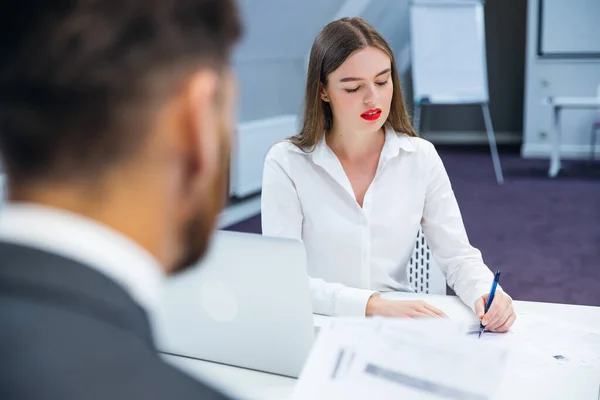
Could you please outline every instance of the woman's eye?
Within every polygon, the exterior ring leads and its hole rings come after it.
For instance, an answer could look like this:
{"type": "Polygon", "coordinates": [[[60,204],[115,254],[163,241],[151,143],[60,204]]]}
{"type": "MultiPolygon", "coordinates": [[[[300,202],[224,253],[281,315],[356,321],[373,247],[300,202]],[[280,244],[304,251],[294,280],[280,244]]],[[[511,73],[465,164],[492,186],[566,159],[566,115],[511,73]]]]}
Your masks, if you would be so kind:
{"type": "MultiPolygon", "coordinates": [[[[353,89],[344,89],[347,93],[351,93],[356,92],[360,89],[360,86],[357,87],[353,89]]],[[[379,86],[385,86],[388,82],[388,80],[381,82],[374,82],[379,86]]]]}

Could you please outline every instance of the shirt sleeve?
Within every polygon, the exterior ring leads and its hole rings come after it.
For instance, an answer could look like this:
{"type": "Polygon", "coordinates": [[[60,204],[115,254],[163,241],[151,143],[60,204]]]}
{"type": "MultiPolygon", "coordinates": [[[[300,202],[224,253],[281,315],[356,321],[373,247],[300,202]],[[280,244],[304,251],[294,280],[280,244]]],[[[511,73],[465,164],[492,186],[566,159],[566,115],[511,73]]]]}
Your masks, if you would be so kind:
{"type": "Polygon", "coordinates": [[[421,224],[428,244],[436,261],[443,272],[449,285],[467,306],[474,310],[475,302],[481,296],[489,292],[493,278],[493,274],[483,261],[481,252],[470,244],[467,235],[457,201],[448,176],[442,161],[433,145],[428,142],[429,148],[425,163],[428,171],[428,179],[423,216],[421,224]]]}
{"type": "MultiPolygon", "coordinates": [[[[267,155],[264,164],[261,203],[261,222],[263,235],[296,239],[302,241],[302,233],[303,213],[294,182],[291,177],[288,157],[284,142],[273,146],[267,155]]],[[[339,283],[331,283],[319,278],[309,277],[309,285],[314,313],[332,316],[365,316],[367,303],[370,297],[379,292],[348,287],[339,283]]]]}

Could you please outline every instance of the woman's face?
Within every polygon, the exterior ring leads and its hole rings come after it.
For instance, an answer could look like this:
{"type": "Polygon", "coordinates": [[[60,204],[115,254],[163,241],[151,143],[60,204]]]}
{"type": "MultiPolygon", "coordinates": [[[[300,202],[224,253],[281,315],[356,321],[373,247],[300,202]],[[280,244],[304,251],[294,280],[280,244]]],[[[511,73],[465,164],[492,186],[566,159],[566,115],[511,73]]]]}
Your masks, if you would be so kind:
{"type": "Polygon", "coordinates": [[[334,118],[334,129],[348,130],[360,132],[373,132],[379,130],[385,122],[389,114],[393,92],[391,69],[391,59],[382,51],[373,47],[368,47],[357,51],[349,56],[338,69],[331,73],[328,77],[327,87],[322,90],[321,98],[330,103],[334,118]]]}

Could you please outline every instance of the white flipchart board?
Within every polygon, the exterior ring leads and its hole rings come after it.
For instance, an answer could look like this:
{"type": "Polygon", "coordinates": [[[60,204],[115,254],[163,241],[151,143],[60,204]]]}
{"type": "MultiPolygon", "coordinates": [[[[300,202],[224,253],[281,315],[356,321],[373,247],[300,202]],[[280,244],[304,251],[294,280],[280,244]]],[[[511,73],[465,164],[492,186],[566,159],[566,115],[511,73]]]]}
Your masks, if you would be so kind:
{"type": "Polygon", "coordinates": [[[486,103],[489,99],[485,45],[484,14],[482,1],[476,0],[412,0],[410,10],[411,54],[414,100],[416,104],[422,103],[441,104],[486,103]]]}

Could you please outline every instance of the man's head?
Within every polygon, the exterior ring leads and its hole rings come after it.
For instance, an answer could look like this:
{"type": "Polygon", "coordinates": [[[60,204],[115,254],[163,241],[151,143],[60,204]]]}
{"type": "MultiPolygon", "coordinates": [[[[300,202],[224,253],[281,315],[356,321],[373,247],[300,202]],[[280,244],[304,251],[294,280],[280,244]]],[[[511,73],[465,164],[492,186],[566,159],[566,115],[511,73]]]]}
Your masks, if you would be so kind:
{"type": "Polygon", "coordinates": [[[8,0],[0,14],[0,156],[9,180],[9,200],[38,202],[79,212],[112,226],[140,243],[156,255],[169,273],[195,262],[203,254],[225,195],[230,139],[234,121],[235,87],[228,67],[231,50],[242,33],[234,0],[8,0]]]}

